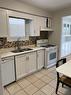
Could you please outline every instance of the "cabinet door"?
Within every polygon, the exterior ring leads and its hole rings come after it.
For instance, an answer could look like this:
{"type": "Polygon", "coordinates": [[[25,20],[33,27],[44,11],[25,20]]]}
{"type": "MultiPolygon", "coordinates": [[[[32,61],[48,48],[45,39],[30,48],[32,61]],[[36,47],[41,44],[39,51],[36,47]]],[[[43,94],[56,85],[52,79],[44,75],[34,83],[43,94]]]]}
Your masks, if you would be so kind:
{"type": "Polygon", "coordinates": [[[40,28],[42,29],[46,28],[46,18],[42,17],[40,17],[40,28]]]}
{"type": "Polygon", "coordinates": [[[38,70],[44,67],[44,50],[41,50],[37,51],[37,68],[38,70]]]}
{"type": "Polygon", "coordinates": [[[34,24],[35,32],[35,36],[40,36],[40,24],[39,21],[40,23],[39,19],[40,21],[39,17],[35,16],[34,19],[34,24]]]}
{"type": "Polygon", "coordinates": [[[16,61],[16,76],[17,80],[25,76],[26,74],[26,58],[25,53],[24,55],[20,55],[15,57],[16,61]]]}
{"type": "Polygon", "coordinates": [[[28,74],[36,71],[36,52],[31,52],[33,53],[30,53],[26,55],[27,59],[27,64],[26,62],[27,67],[26,70],[28,74]]]}
{"type": "Polygon", "coordinates": [[[12,82],[15,81],[15,76],[14,63],[14,59],[9,58],[7,59],[3,59],[1,66],[1,71],[2,69],[1,73],[2,71],[2,82],[3,86],[7,85],[12,82]]]}
{"type": "Polygon", "coordinates": [[[39,18],[36,16],[35,15],[31,21],[30,26],[30,36],[40,36],[40,31],[39,18]]]}
{"type": "Polygon", "coordinates": [[[7,35],[7,24],[8,26],[7,21],[7,15],[5,10],[0,9],[0,37],[7,37],[8,33],[7,35]]]}

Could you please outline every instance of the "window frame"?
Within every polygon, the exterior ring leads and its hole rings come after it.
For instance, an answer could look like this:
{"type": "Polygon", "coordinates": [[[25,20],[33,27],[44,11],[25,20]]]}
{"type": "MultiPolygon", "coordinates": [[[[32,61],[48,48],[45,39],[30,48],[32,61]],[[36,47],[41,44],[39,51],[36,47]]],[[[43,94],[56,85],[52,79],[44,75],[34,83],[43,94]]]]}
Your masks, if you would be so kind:
{"type": "MultiPolygon", "coordinates": [[[[10,41],[17,41],[18,38],[14,37],[15,38],[11,37],[10,38],[9,32],[10,34],[9,27],[9,18],[13,18],[20,19],[25,19],[26,21],[26,19],[22,17],[13,16],[9,16],[7,17],[8,27],[8,35],[7,40],[10,41]]],[[[24,40],[29,40],[29,36],[26,35],[26,29],[25,32],[25,36],[21,38],[22,37],[18,37],[20,38],[20,40],[26,41],[24,40]]],[[[25,25],[25,27],[26,27],[26,26],[25,25]]]]}

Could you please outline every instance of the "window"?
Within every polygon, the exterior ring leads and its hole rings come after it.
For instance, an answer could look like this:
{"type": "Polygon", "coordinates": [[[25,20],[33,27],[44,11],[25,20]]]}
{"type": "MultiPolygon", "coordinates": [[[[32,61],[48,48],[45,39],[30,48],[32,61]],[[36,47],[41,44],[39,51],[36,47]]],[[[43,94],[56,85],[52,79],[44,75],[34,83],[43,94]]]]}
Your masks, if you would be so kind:
{"type": "Polygon", "coordinates": [[[19,18],[9,17],[9,35],[11,38],[15,38],[13,37],[17,38],[21,38],[25,37],[25,19],[23,19],[19,18]]]}

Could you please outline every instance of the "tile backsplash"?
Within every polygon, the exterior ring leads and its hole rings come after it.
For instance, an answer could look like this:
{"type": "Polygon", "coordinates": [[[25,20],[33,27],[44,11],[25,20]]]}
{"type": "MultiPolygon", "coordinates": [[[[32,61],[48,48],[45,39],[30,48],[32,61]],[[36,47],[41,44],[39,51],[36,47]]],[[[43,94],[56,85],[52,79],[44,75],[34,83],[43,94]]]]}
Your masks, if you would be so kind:
{"type": "MultiPolygon", "coordinates": [[[[44,31],[41,31],[40,34],[40,36],[35,36],[29,37],[29,40],[22,41],[24,40],[20,41],[19,40],[19,45],[22,46],[26,46],[35,44],[36,46],[36,41],[40,39],[48,39],[48,32],[44,31]]],[[[0,37],[0,48],[7,48],[16,47],[17,46],[17,42],[15,41],[7,41],[7,37],[0,37]]]]}
{"type": "MultiPolygon", "coordinates": [[[[5,37],[1,37],[0,40],[1,43],[0,48],[7,48],[16,47],[17,45],[16,41],[10,41],[12,42],[7,41],[7,38],[5,37]],[[1,39],[2,39],[2,40],[1,41],[1,39]],[[3,43],[3,44],[2,45],[2,43],[3,43]]],[[[26,46],[36,44],[36,40],[41,38],[39,37],[29,37],[29,40],[23,41],[24,40],[20,41],[19,40],[19,45],[22,46],[26,46]]]]}
{"type": "Polygon", "coordinates": [[[2,48],[5,44],[7,42],[7,38],[5,37],[0,37],[0,48],[2,48]]]}

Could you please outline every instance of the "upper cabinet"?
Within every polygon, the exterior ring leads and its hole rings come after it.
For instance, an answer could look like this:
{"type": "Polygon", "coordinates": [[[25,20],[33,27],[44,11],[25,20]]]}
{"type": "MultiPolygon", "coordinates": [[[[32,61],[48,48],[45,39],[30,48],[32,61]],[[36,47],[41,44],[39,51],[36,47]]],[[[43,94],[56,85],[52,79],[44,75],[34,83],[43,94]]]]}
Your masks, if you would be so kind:
{"type": "Polygon", "coordinates": [[[7,37],[7,24],[8,26],[7,21],[7,14],[6,10],[0,9],[0,37],[7,37]]]}
{"type": "Polygon", "coordinates": [[[43,29],[45,26],[46,28],[46,18],[37,16],[33,16],[33,19],[31,20],[30,27],[30,36],[40,36],[40,32],[42,28],[43,29]]]}
{"type": "Polygon", "coordinates": [[[24,33],[25,36],[24,37],[22,40],[26,40],[27,39],[28,41],[29,36],[40,36],[40,31],[48,31],[52,29],[50,28],[51,20],[50,19],[46,20],[48,19],[45,17],[37,16],[25,13],[22,13],[14,11],[0,9],[0,37],[7,37],[8,39],[8,40],[12,41],[10,40],[14,40],[16,39],[12,39],[10,36],[10,34],[16,38],[15,36],[16,34],[20,34],[21,36],[21,33],[17,33],[18,31],[24,33]],[[24,24],[20,24],[23,22],[23,20],[25,20],[24,23],[25,21],[24,27],[20,26],[24,24]],[[48,26],[47,27],[47,23],[48,21],[48,26]],[[12,19],[9,18],[12,17],[12,19]],[[24,32],[21,31],[25,30],[24,31],[24,32]],[[22,22],[20,23],[18,22],[22,22]],[[48,28],[50,29],[47,29],[48,28]]]}
{"type": "Polygon", "coordinates": [[[39,20],[40,30],[46,27],[46,21],[47,19],[43,17],[39,17],[40,22],[39,20]]]}
{"type": "Polygon", "coordinates": [[[29,28],[30,32],[30,36],[40,36],[40,31],[53,31],[52,26],[52,19],[51,18],[41,17],[37,16],[33,16],[33,18],[30,23],[30,30],[29,28]]]}
{"type": "Polygon", "coordinates": [[[52,24],[52,18],[50,17],[46,18],[41,18],[41,31],[53,31],[52,24]]]}
{"type": "Polygon", "coordinates": [[[30,23],[30,36],[40,36],[40,31],[39,20],[37,16],[33,16],[33,18],[31,22],[30,23]]]}

